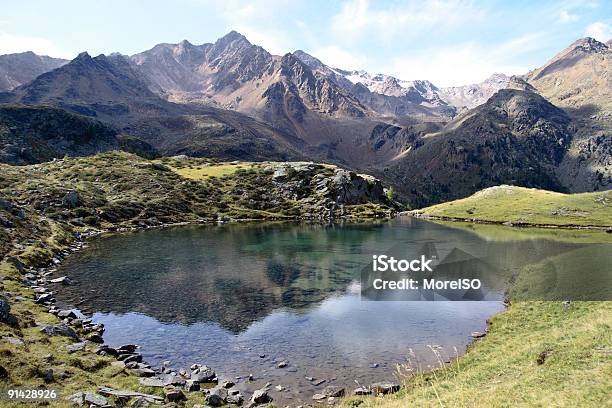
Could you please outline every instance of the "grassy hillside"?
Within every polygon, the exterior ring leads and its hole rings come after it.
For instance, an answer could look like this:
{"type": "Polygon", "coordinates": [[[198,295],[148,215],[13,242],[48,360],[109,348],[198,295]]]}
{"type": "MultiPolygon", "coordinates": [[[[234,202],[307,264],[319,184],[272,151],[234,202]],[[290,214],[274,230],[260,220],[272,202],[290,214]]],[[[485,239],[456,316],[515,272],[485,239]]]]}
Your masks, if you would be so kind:
{"type": "Polygon", "coordinates": [[[469,197],[413,211],[413,215],[418,215],[458,220],[472,220],[501,223],[508,222],[513,224],[569,226],[596,226],[607,227],[612,226],[612,191],[572,194],[565,194],[535,189],[531,189],[504,185],[485,189],[469,197]]]}

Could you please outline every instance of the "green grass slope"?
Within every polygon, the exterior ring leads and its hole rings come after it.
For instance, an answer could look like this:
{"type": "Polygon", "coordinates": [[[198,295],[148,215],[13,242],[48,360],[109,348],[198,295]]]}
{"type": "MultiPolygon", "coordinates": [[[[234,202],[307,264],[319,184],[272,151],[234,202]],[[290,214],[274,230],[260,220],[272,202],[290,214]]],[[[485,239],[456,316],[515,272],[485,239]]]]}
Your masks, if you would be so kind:
{"type": "MultiPolygon", "coordinates": [[[[559,302],[519,302],[511,306],[509,310],[492,318],[489,335],[476,342],[466,355],[445,366],[440,358],[440,368],[429,373],[415,363],[398,368],[402,374],[409,375],[400,393],[387,397],[352,397],[343,402],[344,406],[375,407],[597,407],[610,406],[609,392],[612,387],[612,360],[610,356],[612,348],[612,302],[573,302],[569,306],[559,302]]],[[[440,353],[435,348],[431,353],[440,353]]]]}
{"type": "Polygon", "coordinates": [[[503,185],[485,189],[469,197],[413,211],[412,215],[454,220],[477,221],[500,223],[508,222],[517,225],[551,225],[563,227],[584,227],[589,226],[608,227],[612,226],[612,191],[572,194],[565,194],[542,190],[503,185]]]}

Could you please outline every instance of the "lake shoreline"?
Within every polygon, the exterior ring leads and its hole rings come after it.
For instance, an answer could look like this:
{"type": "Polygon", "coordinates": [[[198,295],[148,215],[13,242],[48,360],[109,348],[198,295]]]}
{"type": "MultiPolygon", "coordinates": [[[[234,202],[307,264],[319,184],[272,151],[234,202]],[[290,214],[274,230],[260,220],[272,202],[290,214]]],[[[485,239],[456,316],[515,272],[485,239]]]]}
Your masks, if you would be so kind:
{"type": "Polygon", "coordinates": [[[467,217],[463,218],[459,217],[442,216],[438,216],[419,213],[418,210],[400,212],[397,216],[408,216],[420,219],[450,222],[459,222],[477,224],[483,224],[504,226],[508,227],[525,228],[563,229],[572,230],[603,230],[612,232],[612,226],[600,225],[581,225],[565,224],[561,225],[557,224],[545,224],[525,222],[514,222],[507,220],[489,220],[467,217]]]}
{"type": "MultiPolygon", "coordinates": [[[[118,233],[144,231],[156,228],[168,228],[195,225],[218,225],[218,222],[210,221],[187,221],[154,226],[135,226],[127,228],[108,229],[91,231],[84,233],[77,233],[72,236],[72,240],[63,243],[56,246],[56,251],[49,254],[46,260],[48,266],[44,269],[44,273],[48,272],[47,267],[55,268],[69,255],[80,250],[86,246],[88,240],[96,237],[118,233]]],[[[486,333],[473,338],[465,353],[459,355],[458,361],[462,361],[468,353],[476,352],[474,348],[485,334],[489,335],[490,323],[488,320],[486,333]]],[[[7,264],[12,267],[17,271],[25,266],[15,258],[13,254],[9,254],[4,259],[5,269],[7,264]]],[[[130,387],[122,387],[128,389],[142,390],[142,384],[137,382],[140,377],[135,377],[130,387]]],[[[92,349],[86,352],[84,350],[82,356],[92,359],[100,359],[100,356],[96,354],[92,349]]],[[[233,220],[229,222],[244,223],[255,221],[258,223],[265,222],[270,220],[245,220],[233,220]]],[[[40,304],[35,306],[39,309],[34,313],[39,313],[51,316],[53,315],[47,310],[41,310],[40,304]]],[[[144,395],[163,396],[160,391],[150,391],[144,395]]],[[[512,305],[506,305],[507,307],[501,312],[495,315],[504,314],[512,309],[512,305]]],[[[385,391],[384,393],[395,392],[399,389],[394,386],[385,391]]],[[[350,219],[357,221],[371,219],[371,217],[364,218],[350,219]]],[[[99,384],[109,385],[108,380],[101,380],[99,384]]],[[[297,221],[295,220],[271,220],[274,222],[297,221]]],[[[40,263],[44,260],[37,255],[36,263],[40,263]]],[[[197,393],[189,393],[190,401],[195,399],[191,398],[197,393]]],[[[109,362],[108,365],[111,366],[115,363],[109,362]]],[[[368,390],[362,390],[367,395],[368,390]]],[[[105,359],[108,361],[108,357],[101,357],[105,359]]],[[[121,389],[120,384],[116,388],[121,389]]],[[[296,220],[299,221],[310,221],[308,220],[296,220]]],[[[48,318],[40,320],[50,320],[48,318]]],[[[151,390],[149,387],[144,389],[151,390]]]]}

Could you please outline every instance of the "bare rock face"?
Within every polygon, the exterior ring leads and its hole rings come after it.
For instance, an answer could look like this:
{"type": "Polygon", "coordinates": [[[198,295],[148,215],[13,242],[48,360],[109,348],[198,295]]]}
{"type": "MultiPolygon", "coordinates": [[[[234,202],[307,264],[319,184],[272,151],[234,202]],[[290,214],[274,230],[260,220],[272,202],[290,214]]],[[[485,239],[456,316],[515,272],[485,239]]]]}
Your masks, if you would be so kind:
{"type": "Polygon", "coordinates": [[[48,72],[61,66],[68,62],[67,60],[38,55],[30,51],[21,53],[0,55],[0,91],[8,91],[31,81],[43,73],[48,72]]]}

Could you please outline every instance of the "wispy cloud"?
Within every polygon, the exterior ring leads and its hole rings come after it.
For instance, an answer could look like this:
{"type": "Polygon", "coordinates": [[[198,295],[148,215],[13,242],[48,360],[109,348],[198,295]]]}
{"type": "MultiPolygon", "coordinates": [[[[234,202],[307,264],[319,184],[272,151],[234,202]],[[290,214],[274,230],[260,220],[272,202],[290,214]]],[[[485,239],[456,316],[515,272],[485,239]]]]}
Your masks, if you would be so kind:
{"type": "Polygon", "coordinates": [[[577,20],[579,16],[572,14],[566,10],[561,10],[559,13],[559,22],[564,23],[569,23],[577,20]]]}
{"type": "Polygon", "coordinates": [[[64,58],[72,58],[74,56],[57,46],[52,42],[44,38],[14,35],[7,33],[0,32],[0,54],[19,53],[19,52],[32,51],[38,54],[64,58]]]}
{"type": "Polygon", "coordinates": [[[480,82],[487,78],[494,73],[502,73],[513,75],[526,73],[531,67],[513,62],[522,54],[537,51],[546,46],[546,36],[542,33],[531,33],[494,45],[485,46],[475,41],[467,42],[433,50],[425,50],[417,54],[406,57],[398,57],[391,60],[390,64],[386,65],[388,71],[401,79],[427,79],[439,86],[454,86],[480,82]]]}
{"type": "Polygon", "coordinates": [[[608,40],[612,39],[612,27],[611,25],[601,21],[599,21],[591,24],[587,27],[584,34],[587,36],[594,38],[599,41],[604,42],[608,41],[608,40]]]}
{"type": "Polygon", "coordinates": [[[336,40],[344,42],[353,42],[366,38],[386,41],[399,38],[405,39],[414,35],[421,35],[426,29],[438,33],[451,30],[461,24],[483,18],[488,13],[484,6],[475,7],[472,1],[458,0],[407,1],[380,7],[378,2],[371,3],[367,0],[349,0],[344,3],[339,13],[332,17],[332,30],[336,35],[336,40]]]}

